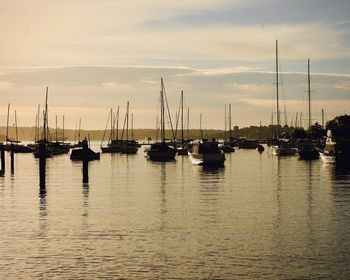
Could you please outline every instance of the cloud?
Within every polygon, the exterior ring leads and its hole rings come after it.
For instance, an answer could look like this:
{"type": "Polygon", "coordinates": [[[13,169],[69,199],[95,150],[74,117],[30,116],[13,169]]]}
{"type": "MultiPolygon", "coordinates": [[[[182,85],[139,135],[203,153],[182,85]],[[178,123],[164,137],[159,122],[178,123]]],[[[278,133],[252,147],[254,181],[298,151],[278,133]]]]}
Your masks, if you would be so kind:
{"type": "Polygon", "coordinates": [[[349,2],[345,0],[337,0],[330,2],[326,0],[311,0],[307,1],[299,0],[292,1],[284,0],[265,0],[263,1],[241,1],[222,4],[215,7],[203,7],[195,10],[191,9],[180,14],[175,13],[172,17],[168,17],[164,20],[151,20],[150,24],[155,27],[164,28],[171,26],[179,26],[183,27],[194,26],[199,26],[248,25],[260,25],[265,26],[287,24],[320,22],[335,25],[339,28],[348,22],[348,11],[350,8],[349,2]]]}
{"type": "MultiPolygon", "coordinates": [[[[260,120],[268,122],[275,105],[275,97],[274,72],[245,67],[221,68],[157,67],[152,66],[128,67],[96,66],[82,67],[84,66],[66,67],[54,67],[18,68],[1,70],[4,74],[0,76],[0,84],[12,86],[3,89],[0,98],[1,104],[11,103],[16,108],[22,124],[32,125],[38,104],[44,102],[45,87],[49,84],[49,107],[51,116],[66,114],[66,127],[73,127],[77,120],[82,116],[86,128],[99,128],[103,127],[110,107],[116,108],[119,104],[123,109],[128,100],[135,115],[135,127],[154,127],[155,119],[157,112],[160,87],[160,77],[163,76],[173,117],[178,108],[180,93],[184,89],[185,97],[185,107],[190,106],[194,123],[201,111],[205,114],[207,121],[207,127],[220,127],[225,104],[231,103],[236,114],[235,122],[239,125],[249,125],[260,120]]],[[[327,104],[339,104],[331,107],[328,112],[331,117],[344,111],[349,110],[350,98],[348,87],[350,83],[349,75],[339,75],[320,73],[312,77],[313,98],[324,105],[328,110],[327,104]]],[[[287,72],[282,74],[284,82],[281,86],[281,105],[285,102],[290,113],[304,110],[306,82],[306,72],[287,72]]],[[[2,108],[0,115],[5,118],[6,108],[2,108]]]]}
{"type": "Polygon", "coordinates": [[[2,43],[0,47],[0,65],[4,66],[83,65],[140,65],[144,63],[156,65],[161,61],[174,65],[182,64],[192,68],[194,60],[212,65],[221,61],[266,61],[270,61],[274,54],[274,39],[279,38],[281,47],[281,58],[293,60],[304,58],[310,55],[316,59],[332,59],[349,57],[349,27],[342,15],[346,10],[341,8],[344,4],[327,4],[324,0],[312,8],[323,13],[311,13],[308,5],[298,2],[302,7],[306,6],[307,15],[314,15],[307,21],[297,20],[296,15],[304,11],[298,5],[285,1],[214,1],[210,0],[200,1],[139,1],[61,1],[50,4],[46,1],[25,2],[20,5],[8,1],[2,7],[0,19],[0,32],[2,36],[2,43]],[[186,14],[190,18],[204,14],[203,19],[199,24],[178,20],[170,28],[168,22],[186,14]],[[330,24],[329,20],[321,20],[328,15],[327,11],[336,9],[332,15],[338,15],[342,28],[330,24]],[[258,16],[264,13],[266,18],[273,19],[281,13],[289,20],[280,19],[267,25],[258,16]],[[273,5],[284,6],[284,9],[270,10],[266,8],[273,5]],[[218,25],[224,17],[226,11],[226,17],[234,20],[218,25]],[[290,6],[295,10],[291,19],[286,16],[292,14],[285,8],[290,6]],[[146,24],[152,19],[158,20],[157,24],[150,25],[146,24]],[[242,23],[239,19],[249,19],[242,23]]]}

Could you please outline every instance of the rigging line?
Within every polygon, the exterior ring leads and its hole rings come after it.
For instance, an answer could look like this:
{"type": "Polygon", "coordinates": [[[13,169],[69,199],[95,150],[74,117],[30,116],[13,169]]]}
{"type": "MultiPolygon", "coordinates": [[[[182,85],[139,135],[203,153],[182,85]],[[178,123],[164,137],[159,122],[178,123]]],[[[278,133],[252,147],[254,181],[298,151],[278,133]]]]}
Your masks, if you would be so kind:
{"type": "Polygon", "coordinates": [[[171,129],[173,135],[173,139],[175,139],[175,136],[173,126],[172,124],[170,112],[167,98],[166,93],[165,87],[163,84],[164,92],[165,102],[167,107],[168,115],[170,123],[171,129]]]}
{"type": "Polygon", "coordinates": [[[121,139],[122,140],[124,136],[125,126],[126,126],[127,114],[127,108],[126,110],[124,120],[122,132],[121,139]]]}
{"type": "Polygon", "coordinates": [[[7,121],[6,136],[6,143],[8,142],[9,138],[8,139],[9,127],[9,120],[10,106],[10,102],[8,105],[7,117],[7,121]]]}
{"type": "Polygon", "coordinates": [[[177,137],[177,133],[179,121],[181,106],[181,97],[180,100],[178,110],[176,113],[176,123],[175,134],[175,138],[177,137]]]}
{"type": "Polygon", "coordinates": [[[110,118],[110,114],[109,112],[107,122],[105,127],[104,132],[100,146],[102,146],[105,136],[109,122],[110,118]]]}
{"type": "MultiPolygon", "coordinates": [[[[280,59],[278,59],[279,69],[279,75],[280,83],[282,91],[282,95],[283,105],[285,109],[286,107],[286,97],[284,83],[282,72],[283,74],[283,72],[281,64],[280,59]]],[[[286,110],[284,109],[285,112],[284,113],[286,117],[286,110]]]]}
{"type": "Polygon", "coordinates": [[[158,96],[158,100],[157,104],[155,108],[154,114],[155,124],[156,133],[155,136],[155,140],[158,141],[158,137],[159,121],[159,114],[160,108],[161,98],[162,97],[158,96]]]}
{"type": "Polygon", "coordinates": [[[178,111],[175,112],[176,116],[174,117],[176,117],[176,121],[175,132],[175,138],[177,138],[177,132],[179,119],[179,115],[180,115],[178,111]]]}

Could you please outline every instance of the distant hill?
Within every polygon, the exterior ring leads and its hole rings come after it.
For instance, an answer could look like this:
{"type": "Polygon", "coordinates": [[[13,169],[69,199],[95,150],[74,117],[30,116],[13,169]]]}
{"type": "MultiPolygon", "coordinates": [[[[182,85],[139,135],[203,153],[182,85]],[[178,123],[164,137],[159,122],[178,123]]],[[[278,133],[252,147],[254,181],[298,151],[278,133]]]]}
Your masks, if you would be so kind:
{"type": "MultiPolygon", "coordinates": [[[[231,134],[235,137],[245,137],[253,139],[263,139],[272,138],[274,135],[276,130],[276,126],[269,125],[271,126],[261,126],[263,127],[253,126],[240,128],[235,126],[231,134]]],[[[107,142],[111,131],[97,130],[81,130],[81,134],[80,139],[82,139],[89,136],[91,140],[100,141],[104,138],[107,142]]],[[[35,136],[35,131],[34,127],[18,127],[18,139],[22,141],[33,141],[35,136]]],[[[134,138],[138,140],[144,140],[148,138],[156,139],[157,130],[153,129],[134,129],[134,138]]],[[[222,130],[206,129],[208,130],[204,130],[204,137],[209,138],[224,138],[224,131],[222,130]]],[[[64,134],[65,141],[73,142],[78,140],[78,137],[73,129],[65,129],[64,134]]],[[[191,129],[188,134],[190,139],[197,139],[200,137],[200,133],[198,129],[191,129]]],[[[13,127],[9,127],[9,139],[16,139],[16,129],[13,127]]],[[[5,140],[6,131],[6,127],[0,127],[0,139],[5,140]]],[[[51,140],[56,140],[56,132],[54,128],[50,128],[51,140]]],[[[290,135],[293,128],[286,126],[280,129],[290,135]]],[[[57,135],[58,140],[62,140],[63,136],[63,131],[58,128],[57,135]]],[[[167,129],[166,136],[169,140],[172,138],[171,132],[167,129]]],[[[177,138],[180,138],[180,134],[178,131],[177,138]]],[[[187,131],[185,131],[185,138],[187,138],[187,131]]],[[[119,131],[119,139],[121,136],[121,131],[119,131]]],[[[129,136],[132,134],[129,130],[129,136]]]]}
{"type": "MultiPolygon", "coordinates": [[[[104,140],[108,140],[110,134],[110,130],[105,131],[103,130],[81,130],[80,140],[86,137],[90,137],[91,140],[97,140],[101,141],[104,136],[104,140]]],[[[18,139],[22,141],[33,141],[35,137],[35,131],[34,127],[18,127],[18,139]]],[[[157,130],[153,129],[134,129],[134,138],[138,140],[144,140],[150,137],[152,139],[156,139],[157,130]]],[[[69,129],[65,129],[64,133],[64,137],[66,141],[71,141],[78,140],[78,136],[76,130],[69,129]]],[[[223,136],[223,130],[206,130],[204,135],[209,138],[209,137],[222,138],[223,136]]],[[[200,134],[198,130],[189,130],[189,138],[193,139],[198,138],[200,134]]],[[[9,139],[16,139],[16,129],[13,127],[9,127],[9,139]]],[[[55,129],[51,128],[50,129],[51,140],[56,140],[56,133],[55,129]]],[[[63,136],[63,130],[58,128],[57,135],[58,140],[62,140],[63,136]]],[[[6,127],[0,127],[0,133],[5,140],[6,131],[6,127]]],[[[170,139],[172,135],[170,130],[166,130],[166,137],[170,139]]],[[[119,130],[119,139],[122,135],[122,132],[119,130]]],[[[131,131],[129,131],[129,138],[131,135],[131,131]]],[[[178,133],[178,138],[180,137],[180,133],[178,133]]],[[[185,133],[186,138],[188,133],[185,133]]],[[[40,129],[40,136],[42,132],[40,129]]]]}

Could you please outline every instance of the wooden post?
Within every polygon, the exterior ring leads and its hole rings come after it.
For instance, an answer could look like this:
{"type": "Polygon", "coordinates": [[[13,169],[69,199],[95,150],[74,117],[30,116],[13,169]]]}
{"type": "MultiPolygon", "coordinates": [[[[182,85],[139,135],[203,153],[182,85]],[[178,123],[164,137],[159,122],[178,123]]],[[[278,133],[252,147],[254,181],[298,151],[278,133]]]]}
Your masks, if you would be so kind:
{"type": "Polygon", "coordinates": [[[40,185],[40,189],[45,188],[46,180],[46,144],[45,142],[41,142],[40,141],[38,150],[39,156],[39,175],[40,185]]]}
{"type": "Polygon", "coordinates": [[[13,174],[14,170],[14,147],[13,143],[11,143],[10,148],[11,165],[11,171],[13,174]]]}
{"type": "Polygon", "coordinates": [[[88,167],[88,160],[84,159],[83,162],[83,183],[87,183],[89,182],[88,167]]]}
{"type": "Polygon", "coordinates": [[[1,174],[4,174],[5,172],[5,155],[4,146],[2,143],[0,146],[1,162],[1,174]]]}
{"type": "Polygon", "coordinates": [[[83,183],[88,183],[89,181],[88,169],[89,167],[87,155],[88,149],[88,144],[86,140],[86,138],[83,145],[83,183]]]}

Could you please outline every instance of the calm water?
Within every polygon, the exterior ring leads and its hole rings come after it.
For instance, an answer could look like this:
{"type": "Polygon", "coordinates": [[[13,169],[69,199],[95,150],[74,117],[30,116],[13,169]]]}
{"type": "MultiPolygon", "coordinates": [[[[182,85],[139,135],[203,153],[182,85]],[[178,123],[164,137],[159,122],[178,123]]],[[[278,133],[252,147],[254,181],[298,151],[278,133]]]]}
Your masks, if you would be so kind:
{"type": "MultiPolygon", "coordinates": [[[[240,150],[227,157],[225,168],[217,169],[206,169],[192,165],[188,157],[178,157],[176,162],[154,163],[147,160],[140,149],[139,154],[130,156],[103,154],[101,160],[90,163],[90,184],[82,185],[81,163],[72,163],[67,155],[48,159],[46,194],[40,194],[38,179],[38,161],[30,155],[16,155],[16,169],[13,175],[7,170],[5,176],[0,179],[0,279],[46,279],[50,278],[71,279],[244,279],[350,279],[350,171],[337,170],[332,166],[325,166],[321,161],[303,162],[294,157],[278,158],[265,152],[260,156],[256,151],[240,150]]],[[[10,163],[7,157],[7,169],[10,163]]]]}

